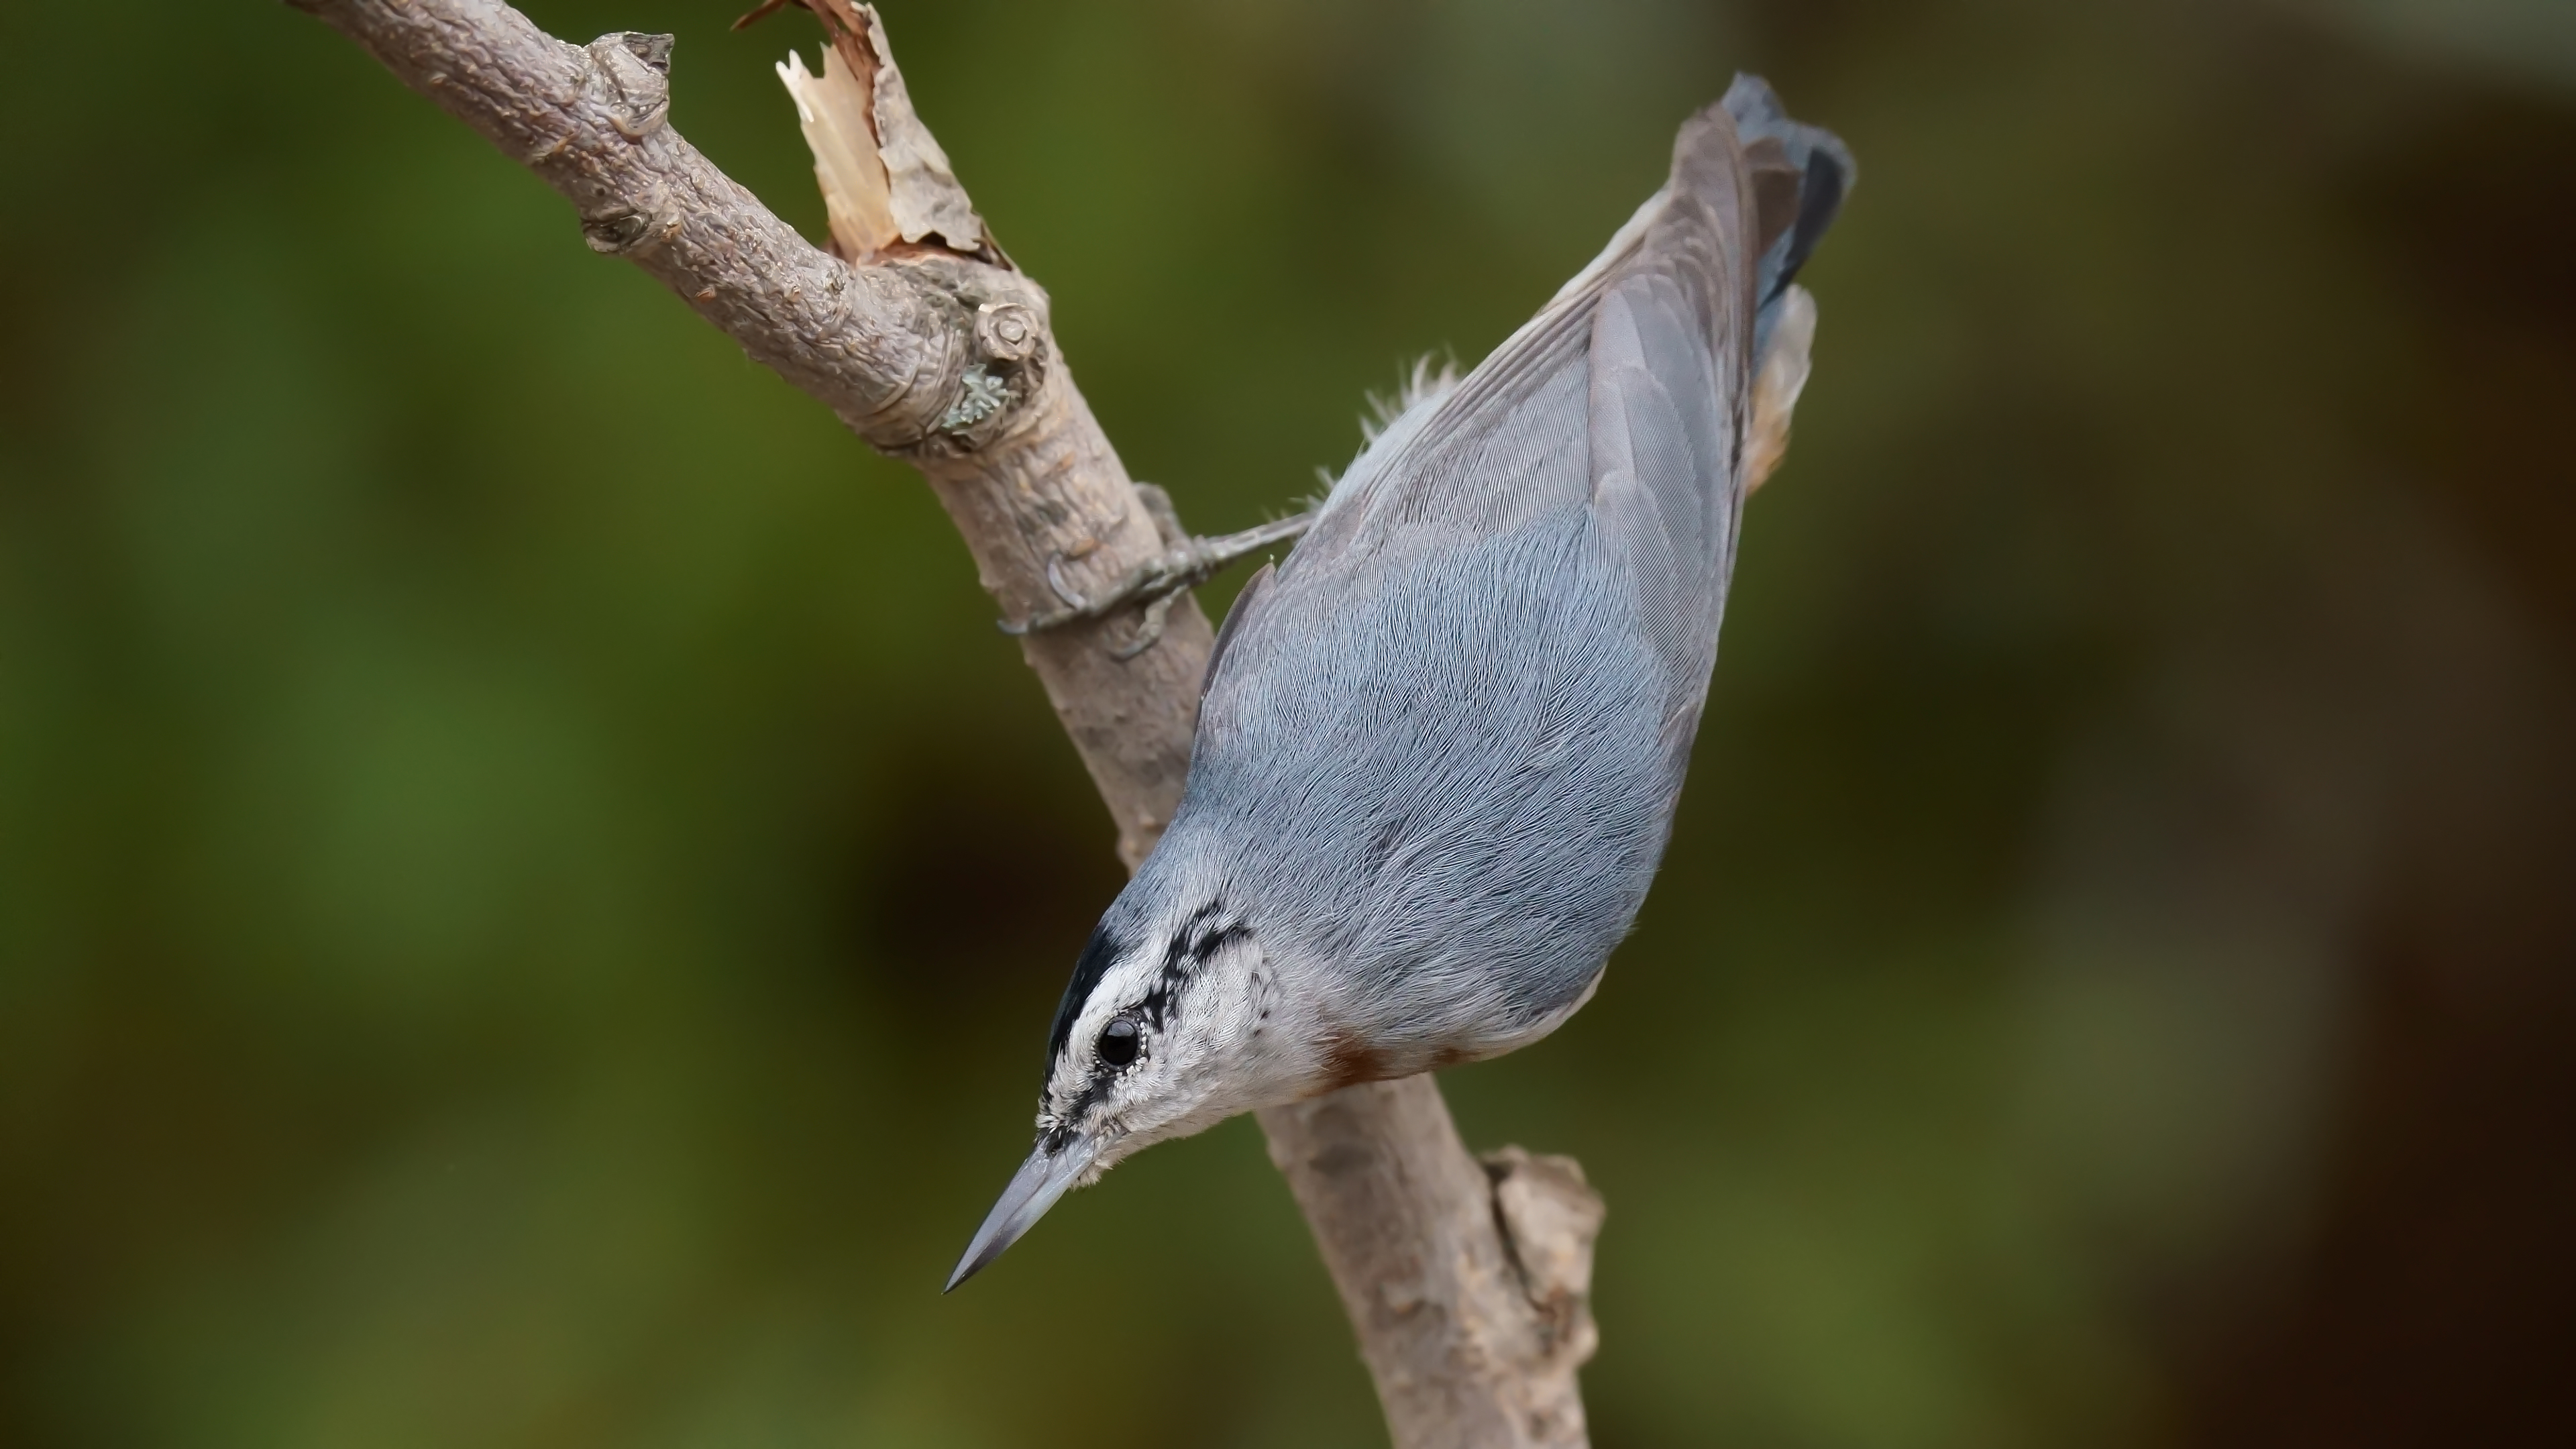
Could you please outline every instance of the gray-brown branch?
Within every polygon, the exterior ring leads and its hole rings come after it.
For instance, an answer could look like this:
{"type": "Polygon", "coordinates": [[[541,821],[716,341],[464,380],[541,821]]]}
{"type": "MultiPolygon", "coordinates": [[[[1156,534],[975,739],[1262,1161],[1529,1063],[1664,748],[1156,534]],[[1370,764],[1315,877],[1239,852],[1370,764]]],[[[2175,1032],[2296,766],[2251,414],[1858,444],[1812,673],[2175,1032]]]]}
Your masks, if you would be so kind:
{"type": "MultiPolygon", "coordinates": [[[[915,464],[949,510],[1004,618],[1026,620],[1062,611],[1063,587],[1096,599],[1157,562],[1166,541],[1065,369],[1048,322],[1047,297],[992,245],[911,109],[874,14],[841,0],[818,5],[862,89],[858,166],[885,194],[834,200],[834,232],[854,261],[810,245],[668,126],[670,38],[619,33],[579,46],[556,40],[498,0],[288,0],[349,36],[401,79],[531,170],[571,202],[592,248],[637,264],[762,363],[825,404],[869,444],[915,464]]],[[[1596,1341],[1587,1303],[1592,1245],[1601,1207],[1571,1162],[1506,1151],[1480,1164],[1467,1153],[1430,1078],[1359,1086],[1259,1117],[1349,1311],[1399,1449],[1581,1445],[1586,1437],[1574,1373],[1596,1341]]],[[[1150,849],[1180,799],[1212,630],[1186,593],[1164,605],[1158,642],[1123,658],[1143,623],[1141,607],[1027,634],[1020,643],[1117,823],[1120,854],[1132,868],[1150,849]]]]}

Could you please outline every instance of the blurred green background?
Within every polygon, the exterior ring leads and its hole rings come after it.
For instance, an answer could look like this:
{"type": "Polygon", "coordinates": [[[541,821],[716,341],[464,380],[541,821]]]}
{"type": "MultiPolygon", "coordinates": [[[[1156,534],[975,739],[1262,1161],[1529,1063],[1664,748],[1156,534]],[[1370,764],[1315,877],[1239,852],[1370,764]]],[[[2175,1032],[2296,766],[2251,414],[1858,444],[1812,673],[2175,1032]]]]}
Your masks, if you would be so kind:
{"type": "MultiPolygon", "coordinates": [[[[1824,323],[1792,460],[1753,507],[1712,708],[1663,880],[1593,1006],[1543,1046],[1445,1079],[1470,1140],[1578,1154],[1609,1201],[1588,1392],[1599,1444],[1809,1448],[2576,1443],[2576,551],[2576,9],[2559,0],[1615,0],[888,1],[912,92],[1007,247],[1052,293],[1069,360],[1126,460],[1207,530],[1267,517],[1353,450],[1360,399],[1426,350],[1478,358],[1579,266],[1660,177],[1673,125],[1746,67],[1854,145],[1863,183],[1810,275],[1824,323]]],[[[935,1290],[1025,1144],[1045,1023],[1077,946],[1119,881],[1107,820],[931,497],[632,270],[588,253],[564,204],[322,27],[279,5],[149,2],[0,11],[0,1413],[0,1443],[33,1446],[1369,1446],[1384,1436],[1329,1285],[1248,1121],[1148,1154],[1068,1204],[968,1292],[935,1290]]],[[[742,0],[534,0],[553,32],[676,31],[675,124],[811,236],[822,214],[774,61],[815,32],[795,14],[729,35],[742,0]]]]}

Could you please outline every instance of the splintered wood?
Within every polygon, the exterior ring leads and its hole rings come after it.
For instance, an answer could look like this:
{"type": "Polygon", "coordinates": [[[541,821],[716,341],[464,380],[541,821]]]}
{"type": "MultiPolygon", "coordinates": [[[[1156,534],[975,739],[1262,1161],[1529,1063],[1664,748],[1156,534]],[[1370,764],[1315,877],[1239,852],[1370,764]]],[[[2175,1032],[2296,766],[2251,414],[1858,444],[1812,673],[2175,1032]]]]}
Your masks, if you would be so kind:
{"type": "Polygon", "coordinates": [[[914,111],[875,8],[845,0],[797,0],[822,20],[829,39],[819,77],[793,52],[776,69],[797,107],[801,128],[814,158],[837,252],[853,262],[873,258],[895,242],[935,245],[993,262],[1001,259],[986,227],[955,176],[948,157],[914,111]]]}

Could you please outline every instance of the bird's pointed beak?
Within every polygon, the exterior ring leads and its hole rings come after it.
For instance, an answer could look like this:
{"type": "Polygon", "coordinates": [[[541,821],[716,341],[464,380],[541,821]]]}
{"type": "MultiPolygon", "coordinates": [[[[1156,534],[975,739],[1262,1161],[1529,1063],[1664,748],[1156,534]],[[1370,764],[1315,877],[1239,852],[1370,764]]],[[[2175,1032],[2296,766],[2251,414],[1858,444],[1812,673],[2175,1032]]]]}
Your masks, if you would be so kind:
{"type": "Polygon", "coordinates": [[[1051,1154],[1043,1139],[1019,1168],[987,1216],[942,1290],[947,1293],[994,1261],[1044,1215],[1093,1162],[1099,1147],[1087,1136],[1076,1135],[1051,1154]]]}

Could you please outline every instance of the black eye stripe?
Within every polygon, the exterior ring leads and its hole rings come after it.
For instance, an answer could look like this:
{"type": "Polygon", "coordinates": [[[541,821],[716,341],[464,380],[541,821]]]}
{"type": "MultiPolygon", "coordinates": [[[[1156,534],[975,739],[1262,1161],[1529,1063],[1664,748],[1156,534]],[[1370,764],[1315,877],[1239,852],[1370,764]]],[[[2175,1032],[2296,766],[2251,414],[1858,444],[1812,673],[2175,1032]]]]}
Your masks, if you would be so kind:
{"type": "Polygon", "coordinates": [[[1183,987],[1226,945],[1253,937],[1251,927],[1240,922],[1216,923],[1217,906],[1203,908],[1169,939],[1157,977],[1133,1010],[1156,1029],[1167,1028],[1177,1013],[1178,998],[1183,987]]]}
{"type": "Polygon", "coordinates": [[[1065,1050],[1075,1020],[1110,966],[1125,953],[1128,944],[1104,921],[1094,932],[1081,954],[1051,1026],[1047,1050],[1047,1061],[1051,1065],[1065,1050]]]}
{"type": "MultiPolygon", "coordinates": [[[[1079,1089],[1078,1101],[1065,1109],[1073,1114],[1106,1090],[1110,1079],[1141,1056],[1146,1033],[1170,1031],[1178,1014],[1182,989],[1226,946],[1252,937],[1254,931],[1239,919],[1227,920],[1222,902],[1212,901],[1197,908],[1165,941],[1160,965],[1143,995],[1108,1024],[1092,1045],[1092,1081],[1079,1089]]],[[[1051,1072],[1074,1049],[1070,1037],[1074,1021],[1116,962],[1127,957],[1131,945],[1104,921],[1086,946],[1060,1006],[1050,1035],[1048,1057],[1051,1072]]]]}

